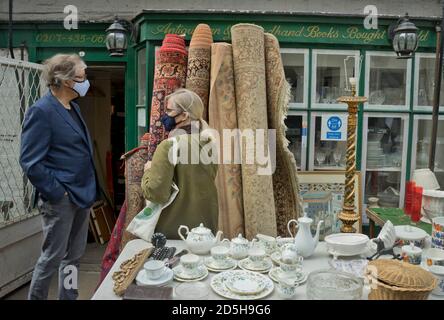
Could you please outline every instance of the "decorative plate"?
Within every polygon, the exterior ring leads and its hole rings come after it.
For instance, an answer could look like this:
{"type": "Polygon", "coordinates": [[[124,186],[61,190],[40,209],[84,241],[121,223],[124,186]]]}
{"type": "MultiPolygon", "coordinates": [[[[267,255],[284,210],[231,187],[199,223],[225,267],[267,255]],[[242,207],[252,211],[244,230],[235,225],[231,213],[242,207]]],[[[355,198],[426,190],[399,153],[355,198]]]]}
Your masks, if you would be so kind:
{"type": "Polygon", "coordinates": [[[218,294],[223,297],[230,299],[239,300],[253,300],[265,298],[267,296],[273,291],[274,287],[273,281],[261,274],[253,272],[241,270],[233,270],[231,271],[225,271],[214,276],[211,280],[210,285],[213,290],[218,294]],[[241,294],[234,292],[227,288],[226,284],[232,281],[233,278],[238,278],[243,277],[252,281],[256,282],[260,286],[264,288],[263,290],[256,294],[241,294]]]}
{"type": "MultiPolygon", "coordinates": [[[[294,273],[294,275],[289,277],[285,277],[290,281],[293,281],[299,283],[297,284],[301,284],[304,283],[307,279],[308,275],[304,272],[296,272],[298,273],[294,273]]],[[[279,282],[280,274],[283,271],[278,267],[273,267],[268,274],[271,279],[276,282],[279,282]]]]}
{"type": "Polygon", "coordinates": [[[207,257],[204,261],[204,265],[211,271],[217,272],[222,271],[230,270],[235,268],[237,267],[237,263],[234,259],[230,258],[226,259],[225,263],[222,265],[217,264],[215,260],[211,257],[207,257]]]}
{"type": "Polygon", "coordinates": [[[247,258],[240,261],[239,260],[238,266],[242,269],[244,270],[258,272],[263,273],[267,272],[273,267],[273,263],[270,258],[265,258],[260,264],[254,265],[249,258],[247,258]]]}
{"type": "Polygon", "coordinates": [[[142,286],[151,286],[149,287],[156,286],[162,286],[166,284],[173,279],[174,273],[171,269],[167,268],[166,272],[159,278],[157,279],[149,279],[144,269],[140,270],[136,278],[136,281],[137,285],[142,286]]]}
{"type": "Polygon", "coordinates": [[[243,295],[256,295],[265,289],[265,282],[261,281],[256,281],[258,280],[249,276],[244,274],[238,273],[232,276],[225,284],[228,289],[235,293],[243,295]]]}
{"type": "Polygon", "coordinates": [[[202,265],[198,267],[198,271],[195,275],[191,275],[184,270],[181,264],[173,268],[174,275],[174,279],[180,281],[198,281],[203,279],[207,277],[208,275],[208,271],[206,267],[202,265]]]}

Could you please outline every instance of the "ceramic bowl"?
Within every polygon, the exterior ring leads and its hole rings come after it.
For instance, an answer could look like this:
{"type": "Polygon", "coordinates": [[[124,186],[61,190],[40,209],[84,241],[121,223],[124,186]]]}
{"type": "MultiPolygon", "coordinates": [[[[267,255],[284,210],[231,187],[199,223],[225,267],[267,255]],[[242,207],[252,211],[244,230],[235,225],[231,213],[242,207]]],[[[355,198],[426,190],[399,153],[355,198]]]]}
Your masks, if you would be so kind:
{"type": "Polygon", "coordinates": [[[327,247],[329,251],[333,252],[338,255],[345,255],[347,256],[358,255],[364,252],[366,249],[369,239],[367,235],[356,233],[338,233],[336,234],[332,234],[325,237],[325,242],[327,243],[327,247]]]}
{"type": "Polygon", "coordinates": [[[433,219],[437,217],[441,217],[444,216],[444,191],[434,190],[424,190],[423,194],[422,203],[423,208],[426,215],[429,220],[433,219]]]}
{"type": "Polygon", "coordinates": [[[432,294],[439,295],[441,296],[444,295],[444,266],[431,266],[427,269],[438,279],[438,284],[436,288],[432,291],[432,294]]]}
{"type": "Polygon", "coordinates": [[[429,267],[434,265],[443,266],[444,266],[444,250],[443,250],[436,248],[430,248],[423,251],[423,258],[426,263],[429,267]]]}

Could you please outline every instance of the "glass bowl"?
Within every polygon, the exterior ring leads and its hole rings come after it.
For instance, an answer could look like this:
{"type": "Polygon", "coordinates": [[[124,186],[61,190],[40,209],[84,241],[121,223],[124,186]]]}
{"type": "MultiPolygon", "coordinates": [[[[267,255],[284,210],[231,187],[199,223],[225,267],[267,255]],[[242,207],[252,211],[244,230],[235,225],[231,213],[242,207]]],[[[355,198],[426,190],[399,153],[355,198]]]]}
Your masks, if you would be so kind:
{"type": "Polygon", "coordinates": [[[201,282],[185,282],[180,284],[175,288],[174,293],[175,291],[174,298],[176,300],[207,300],[209,296],[209,290],[208,286],[201,282]]]}
{"type": "Polygon", "coordinates": [[[364,280],[358,278],[351,274],[334,270],[319,270],[310,273],[308,277],[306,289],[307,291],[307,298],[311,300],[358,300],[362,298],[364,280]]]}

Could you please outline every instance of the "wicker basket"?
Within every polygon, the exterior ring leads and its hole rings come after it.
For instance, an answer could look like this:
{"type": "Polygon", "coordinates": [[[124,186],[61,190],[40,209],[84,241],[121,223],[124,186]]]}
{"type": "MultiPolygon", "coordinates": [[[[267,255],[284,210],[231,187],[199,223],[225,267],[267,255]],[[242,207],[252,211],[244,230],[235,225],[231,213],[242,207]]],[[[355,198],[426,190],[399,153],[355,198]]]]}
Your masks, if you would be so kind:
{"type": "Polygon", "coordinates": [[[369,300],[423,300],[427,299],[432,290],[437,286],[437,279],[429,272],[417,266],[395,260],[386,260],[382,259],[369,262],[367,269],[366,275],[370,283],[372,289],[368,297],[369,300]]]}

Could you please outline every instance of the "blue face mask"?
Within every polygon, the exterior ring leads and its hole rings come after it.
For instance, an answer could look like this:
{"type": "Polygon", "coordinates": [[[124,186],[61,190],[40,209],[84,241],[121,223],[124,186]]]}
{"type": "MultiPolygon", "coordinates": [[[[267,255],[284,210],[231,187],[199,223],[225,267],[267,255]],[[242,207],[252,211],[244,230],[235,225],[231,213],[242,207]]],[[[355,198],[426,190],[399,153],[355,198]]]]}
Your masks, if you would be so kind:
{"type": "Polygon", "coordinates": [[[175,118],[170,116],[166,114],[164,114],[161,118],[160,120],[162,123],[166,131],[170,131],[174,129],[176,125],[176,123],[175,118]]]}
{"type": "Polygon", "coordinates": [[[81,82],[78,82],[74,80],[75,82],[75,83],[72,89],[78,93],[80,97],[84,97],[86,94],[90,86],[90,84],[88,80],[85,80],[81,82]]]}

